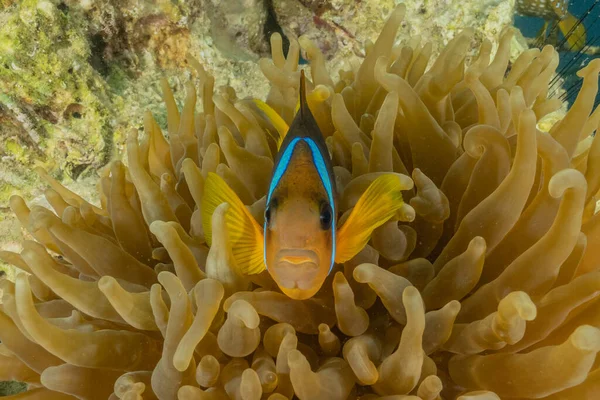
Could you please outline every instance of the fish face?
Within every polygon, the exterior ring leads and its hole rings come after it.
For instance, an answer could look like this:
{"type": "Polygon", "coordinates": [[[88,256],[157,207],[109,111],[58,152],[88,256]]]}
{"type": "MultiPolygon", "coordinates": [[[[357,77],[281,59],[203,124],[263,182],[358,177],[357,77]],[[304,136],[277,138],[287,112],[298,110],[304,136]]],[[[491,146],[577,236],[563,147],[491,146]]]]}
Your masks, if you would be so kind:
{"type": "Polygon", "coordinates": [[[333,267],[336,251],[336,218],[335,183],[332,164],[324,138],[306,100],[305,74],[301,71],[299,108],[295,118],[281,142],[280,147],[275,159],[275,164],[267,196],[266,203],[263,242],[264,246],[263,254],[265,267],[284,294],[291,298],[300,300],[309,298],[318,292],[333,267]]]}
{"type": "Polygon", "coordinates": [[[284,172],[278,180],[267,202],[264,230],[265,238],[265,264],[270,274],[283,292],[290,297],[296,299],[305,299],[314,295],[321,287],[331,268],[333,261],[335,224],[332,197],[326,189],[315,163],[315,154],[306,140],[301,139],[292,144],[289,150],[290,157],[284,172]]]}
{"type": "Polygon", "coordinates": [[[295,299],[304,299],[312,297],[321,287],[329,272],[332,263],[333,241],[332,227],[333,221],[332,211],[326,199],[318,199],[295,196],[282,198],[274,197],[268,206],[265,213],[265,263],[270,274],[283,292],[288,296],[295,299]]]}
{"type": "MultiPolygon", "coordinates": [[[[301,71],[300,100],[299,111],[289,129],[281,131],[286,135],[278,141],[279,150],[275,158],[275,163],[266,198],[263,232],[246,206],[224,180],[214,173],[209,172],[205,182],[205,192],[202,202],[203,229],[207,244],[212,245],[212,216],[221,204],[228,203],[230,207],[225,220],[228,232],[233,239],[231,243],[232,255],[241,273],[250,275],[260,273],[266,269],[284,294],[293,299],[302,300],[310,298],[319,291],[332,269],[335,262],[344,263],[360,252],[368,242],[373,230],[398,214],[402,208],[407,208],[402,199],[401,191],[413,188],[411,178],[392,173],[383,175],[374,180],[358,200],[341,229],[337,229],[337,208],[335,178],[329,153],[324,139],[306,101],[304,75],[301,71]]],[[[410,216],[406,209],[401,215],[410,216]]]]}

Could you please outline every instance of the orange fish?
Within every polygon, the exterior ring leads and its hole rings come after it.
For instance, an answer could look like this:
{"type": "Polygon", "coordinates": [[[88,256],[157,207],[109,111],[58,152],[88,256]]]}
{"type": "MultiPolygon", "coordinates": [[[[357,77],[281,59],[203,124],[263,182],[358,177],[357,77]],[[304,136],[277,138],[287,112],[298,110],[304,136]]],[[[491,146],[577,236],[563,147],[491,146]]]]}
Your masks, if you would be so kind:
{"type": "Polygon", "coordinates": [[[284,138],[278,142],[279,147],[266,199],[264,223],[261,227],[238,197],[217,174],[210,173],[206,179],[202,208],[203,226],[207,243],[211,243],[211,217],[215,209],[224,202],[229,203],[230,207],[226,214],[226,224],[233,255],[240,272],[244,274],[258,274],[266,269],[285,295],[295,299],[306,299],[312,297],[319,290],[335,264],[347,261],[364,248],[375,228],[401,214],[405,205],[400,191],[412,188],[395,173],[384,174],[375,179],[360,198],[342,226],[338,221],[337,195],[332,164],[323,136],[307,104],[305,93],[305,77],[301,71],[300,100],[299,109],[289,129],[278,115],[263,102],[256,103],[267,114],[284,138]]]}
{"type": "Polygon", "coordinates": [[[548,21],[553,21],[558,20],[558,26],[565,37],[570,48],[576,51],[581,50],[586,42],[586,31],[584,26],[578,19],[568,12],[568,0],[517,0],[516,5],[516,11],[523,15],[543,18],[545,22],[544,26],[541,31],[541,35],[545,35],[545,33],[549,24],[548,21]]]}

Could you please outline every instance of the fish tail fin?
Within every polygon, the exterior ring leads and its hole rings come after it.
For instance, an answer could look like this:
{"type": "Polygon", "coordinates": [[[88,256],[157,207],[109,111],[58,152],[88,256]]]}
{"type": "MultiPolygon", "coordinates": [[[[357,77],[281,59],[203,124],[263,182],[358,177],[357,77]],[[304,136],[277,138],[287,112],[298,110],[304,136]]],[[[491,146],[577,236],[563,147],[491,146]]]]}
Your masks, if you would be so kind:
{"type": "Polygon", "coordinates": [[[205,238],[208,245],[212,245],[212,216],[216,208],[223,203],[228,203],[230,207],[226,214],[226,225],[233,255],[241,272],[248,275],[262,272],[265,268],[263,254],[263,235],[260,227],[242,202],[235,193],[220,176],[214,173],[209,173],[205,182],[204,191],[204,196],[202,200],[202,219],[205,238]]]}
{"type": "Polygon", "coordinates": [[[374,180],[359,199],[346,221],[337,232],[335,263],[343,263],[350,259],[363,249],[369,240],[373,231],[386,222],[400,215],[409,216],[405,219],[414,219],[414,210],[403,201],[401,191],[411,189],[413,185],[412,180],[404,175],[389,173],[380,176],[374,180]]]}
{"type": "Polygon", "coordinates": [[[581,50],[584,46],[586,42],[586,29],[581,20],[575,17],[572,14],[568,13],[559,23],[559,27],[565,38],[568,44],[570,49],[577,51],[581,50]]]}

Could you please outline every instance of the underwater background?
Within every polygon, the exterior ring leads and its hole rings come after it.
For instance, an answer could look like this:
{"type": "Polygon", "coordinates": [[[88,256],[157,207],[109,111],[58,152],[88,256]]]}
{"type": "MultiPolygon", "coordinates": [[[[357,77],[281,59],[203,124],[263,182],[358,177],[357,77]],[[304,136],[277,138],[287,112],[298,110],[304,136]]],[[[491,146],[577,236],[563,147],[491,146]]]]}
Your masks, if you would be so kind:
{"type": "MultiPolygon", "coordinates": [[[[8,208],[10,195],[19,194],[46,206],[40,176],[34,170],[41,166],[54,178],[93,201],[97,201],[94,188],[98,173],[112,160],[125,157],[125,135],[131,128],[142,129],[145,111],[152,112],[162,129],[166,128],[166,114],[162,101],[161,79],[166,78],[173,89],[177,105],[182,106],[185,95],[184,83],[190,76],[190,67],[186,59],[188,53],[202,62],[206,70],[214,75],[216,88],[228,84],[240,99],[250,96],[265,98],[269,88],[258,61],[270,53],[269,37],[274,32],[282,32],[286,51],[289,39],[304,35],[315,41],[323,53],[329,70],[335,76],[343,69],[358,65],[364,56],[363,44],[375,41],[385,19],[398,3],[406,4],[407,12],[397,39],[431,43],[433,57],[458,32],[466,28],[474,28],[475,36],[469,52],[473,55],[484,37],[495,45],[502,29],[512,24],[515,13],[515,0],[364,0],[198,0],[186,1],[160,0],[151,2],[143,0],[112,1],[108,0],[1,0],[0,5],[0,229],[0,242],[3,249],[18,250],[22,228],[8,208]]],[[[524,39],[514,38],[511,57],[515,59],[527,45],[524,39]]]]}
{"type": "MultiPolygon", "coordinates": [[[[587,34],[587,38],[582,52],[567,48],[563,48],[560,54],[560,63],[558,70],[565,80],[562,86],[568,90],[573,87],[563,98],[570,103],[574,100],[576,91],[572,89],[579,87],[576,72],[583,66],[599,53],[600,39],[600,4],[595,0],[572,0],[568,2],[568,11],[577,18],[581,18],[581,23],[585,27],[587,34]]],[[[544,19],[538,17],[524,16],[517,13],[514,20],[514,26],[520,30],[523,35],[529,38],[537,38],[541,29],[544,24],[544,19]]],[[[538,46],[542,45],[543,41],[538,41],[533,44],[538,46]]],[[[597,97],[598,102],[600,97],[597,97]]]]}
{"type": "MultiPolygon", "coordinates": [[[[107,176],[108,166],[114,160],[127,158],[127,134],[132,130],[143,132],[148,110],[164,132],[168,130],[167,112],[163,100],[164,87],[171,87],[178,107],[182,110],[186,96],[186,82],[206,79],[193,70],[189,55],[200,61],[205,74],[213,75],[215,92],[229,99],[266,98],[271,86],[263,74],[262,59],[271,55],[270,34],[279,33],[283,36],[283,51],[288,52],[290,41],[303,36],[310,38],[322,53],[325,64],[336,81],[365,58],[364,46],[369,47],[377,39],[386,19],[398,4],[406,4],[406,16],[400,26],[397,40],[419,47],[431,42],[431,61],[435,59],[447,43],[465,28],[473,29],[473,38],[466,51],[468,61],[472,60],[485,38],[491,41],[493,58],[503,29],[512,25],[519,30],[511,40],[510,63],[531,46],[542,45],[534,41],[545,21],[540,17],[527,17],[517,14],[515,0],[361,0],[212,0],[194,1],[160,0],[156,1],[62,0],[0,0],[0,251],[17,252],[22,250],[21,237],[32,237],[12,213],[9,200],[15,193],[27,199],[28,204],[48,206],[46,182],[49,176],[94,204],[100,204],[97,188],[99,177],[107,176]]],[[[569,5],[569,10],[577,19],[589,13],[582,22],[588,33],[583,51],[560,50],[559,76],[552,80],[550,95],[572,104],[582,83],[575,73],[596,57],[600,43],[600,6],[593,0],[574,0],[569,5]]],[[[566,114],[567,104],[538,123],[540,130],[547,131],[566,114]]],[[[13,382],[0,382],[0,397],[25,389],[24,385],[13,382]]],[[[12,280],[15,269],[0,260],[0,270],[12,280]]],[[[302,51],[299,65],[307,67],[307,54],[302,51]]]]}

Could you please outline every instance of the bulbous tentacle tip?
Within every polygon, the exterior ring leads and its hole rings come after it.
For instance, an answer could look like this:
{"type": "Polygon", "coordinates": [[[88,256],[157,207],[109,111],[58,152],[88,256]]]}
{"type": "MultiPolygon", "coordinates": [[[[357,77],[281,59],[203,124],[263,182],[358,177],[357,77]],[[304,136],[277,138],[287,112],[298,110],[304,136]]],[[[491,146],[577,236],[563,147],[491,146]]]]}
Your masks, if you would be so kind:
{"type": "Polygon", "coordinates": [[[295,368],[304,367],[308,366],[308,363],[305,357],[304,357],[300,351],[296,350],[292,350],[288,353],[287,360],[288,358],[288,363],[290,366],[290,368],[295,368]]]}
{"type": "Polygon", "coordinates": [[[596,353],[600,351],[600,329],[589,325],[582,325],[575,330],[571,335],[569,339],[573,345],[575,347],[580,350],[589,352],[596,353]]]}
{"type": "Polygon", "coordinates": [[[10,205],[12,211],[16,213],[17,213],[18,210],[22,208],[27,207],[24,198],[19,195],[11,195],[9,199],[9,207],[10,205]]]}
{"type": "Polygon", "coordinates": [[[548,187],[548,190],[551,196],[555,198],[561,198],[568,189],[572,189],[580,197],[585,196],[587,189],[587,182],[583,174],[577,170],[573,169],[566,169],[556,173],[550,180],[548,187]]]}
{"type": "Polygon", "coordinates": [[[258,314],[252,305],[244,300],[237,300],[232,303],[228,311],[227,311],[230,316],[234,318],[237,318],[244,323],[245,326],[250,329],[257,329],[260,321],[258,314]]]}
{"type": "Polygon", "coordinates": [[[578,71],[576,73],[578,77],[583,78],[593,77],[593,75],[598,75],[600,72],[600,59],[593,59],[583,68],[578,71]]]}
{"type": "Polygon", "coordinates": [[[353,272],[353,276],[356,281],[360,283],[367,283],[373,275],[372,267],[370,266],[373,264],[364,263],[366,264],[361,264],[355,268],[353,272]]]}
{"type": "Polygon", "coordinates": [[[533,321],[537,315],[537,309],[534,302],[531,299],[527,293],[520,291],[512,292],[501,301],[498,306],[498,313],[505,319],[509,319],[511,316],[516,314],[519,318],[525,321],[533,321]]]}
{"type": "Polygon", "coordinates": [[[487,391],[473,391],[461,395],[456,399],[459,400],[500,400],[499,396],[493,392],[487,391]]]}

